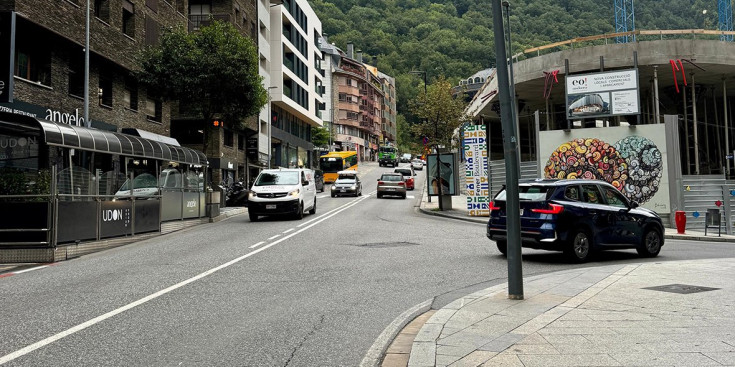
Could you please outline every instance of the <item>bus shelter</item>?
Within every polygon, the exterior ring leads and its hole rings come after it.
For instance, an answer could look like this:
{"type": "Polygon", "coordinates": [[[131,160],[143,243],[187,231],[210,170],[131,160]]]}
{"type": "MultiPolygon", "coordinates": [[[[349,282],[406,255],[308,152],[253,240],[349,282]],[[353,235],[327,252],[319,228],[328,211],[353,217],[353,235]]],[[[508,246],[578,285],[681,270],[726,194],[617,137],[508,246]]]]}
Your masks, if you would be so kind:
{"type": "Polygon", "coordinates": [[[54,257],[32,255],[46,250],[79,243],[151,232],[160,232],[162,222],[205,217],[205,187],[206,157],[201,152],[157,139],[99,130],[44,120],[18,114],[0,113],[0,230],[0,262],[55,261],[54,257]]]}

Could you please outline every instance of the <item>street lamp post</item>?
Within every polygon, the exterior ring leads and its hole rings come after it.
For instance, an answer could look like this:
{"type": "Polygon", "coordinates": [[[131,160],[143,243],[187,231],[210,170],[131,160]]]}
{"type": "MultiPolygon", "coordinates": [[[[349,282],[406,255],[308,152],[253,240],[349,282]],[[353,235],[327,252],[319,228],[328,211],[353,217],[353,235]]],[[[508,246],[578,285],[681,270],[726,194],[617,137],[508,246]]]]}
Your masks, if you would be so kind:
{"type": "MultiPolygon", "coordinates": [[[[409,74],[422,74],[424,82],[424,92],[425,98],[427,95],[427,72],[422,70],[415,71],[410,71],[409,74]]],[[[427,200],[430,204],[431,201],[429,176],[429,171],[428,166],[426,171],[427,181],[427,200]]],[[[435,177],[439,186],[439,194],[441,195],[441,184],[438,177],[438,173],[435,177]]],[[[438,126],[435,122],[435,141],[438,136],[438,126]]],[[[437,157],[437,165],[440,163],[439,160],[438,144],[436,145],[437,157]]],[[[439,209],[443,210],[441,198],[439,195],[439,209]]]]}
{"type": "Polygon", "coordinates": [[[271,125],[272,127],[271,97],[271,89],[276,89],[276,86],[271,86],[267,88],[268,98],[268,114],[267,133],[268,137],[267,138],[267,143],[268,149],[267,153],[268,159],[267,168],[271,170],[271,164],[272,156],[271,158],[272,150],[272,137],[271,139],[272,130],[271,125]]]}

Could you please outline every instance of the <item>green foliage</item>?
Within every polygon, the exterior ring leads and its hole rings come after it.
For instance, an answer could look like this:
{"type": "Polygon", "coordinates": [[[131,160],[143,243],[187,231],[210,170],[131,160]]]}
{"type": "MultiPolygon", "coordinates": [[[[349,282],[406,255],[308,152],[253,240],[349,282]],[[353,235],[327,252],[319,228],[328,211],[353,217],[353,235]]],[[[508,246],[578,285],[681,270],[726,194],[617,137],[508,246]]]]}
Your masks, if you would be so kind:
{"type": "Polygon", "coordinates": [[[414,124],[411,128],[415,136],[428,138],[430,146],[442,145],[448,148],[452,146],[452,137],[453,133],[463,122],[467,121],[467,117],[464,112],[466,105],[462,98],[455,98],[452,93],[452,85],[441,75],[436,82],[428,86],[427,93],[418,95],[412,102],[410,107],[415,116],[421,119],[421,122],[414,124]]]}
{"type": "MultiPolygon", "coordinates": [[[[347,42],[353,42],[356,49],[363,50],[366,61],[395,78],[398,97],[398,113],[404,115],[409,125],[417,123],[417,118],[410,111],[407,103],[423,92],[421,76],[407,74],[412,70],[427,71],[429,84],[442,75],[455,84],[460,79],[464,79],[481,70],[495,66],[496,62],[491,5],[487,0],[315,0],[310,3],[322,22],[323,31],[329,34],[329,41],[346,51],[347,42]]],[[[613,0],[516,0],[511,2],[510,27],[512,34],[512,55],[525,49],[573,38],[615,32],[613,0]]],[[[647,0],[635,2],[636,29],[654,29],[715,28],[717,24],[717,3],[713,0],[647,0]]]]}
{"type": "Polygon", "coordinates": [[[262,84],[262,78],[259,74],[257,47],[249,38],[243,36],[229,23],[214,21],[210,26],[202,27],[199,32],[188,33],[184,28],[170,29],[163,33],[159,46],[146,48],[138,57],[143,68],[137,74],[139,81],[151,92],[168,100],[178,100],[192,112],[197,114],[207,121],[215,115],[221,116],[227,121],[236,122],[235,126],[242,128],[243,119],[257,114],[267,102],[267,93],[262,84]]]}
{"type": "Polygon", "coordinates": [[[330,132],[327,128],[323,127],[316,128],[312,128],[311,142],[318,147],[325,147],[329,144],[330,138],[330,132]]]}

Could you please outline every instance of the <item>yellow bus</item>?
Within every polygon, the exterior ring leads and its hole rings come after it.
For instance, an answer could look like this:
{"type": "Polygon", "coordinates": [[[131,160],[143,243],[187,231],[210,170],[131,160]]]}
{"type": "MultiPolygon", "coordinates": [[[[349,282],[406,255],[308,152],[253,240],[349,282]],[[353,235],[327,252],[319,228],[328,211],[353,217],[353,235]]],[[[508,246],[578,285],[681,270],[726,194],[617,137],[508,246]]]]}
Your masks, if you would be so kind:
{"type": "Polygon", "coordinates": [[[333,183],[337,178],[337,172],[344,170],[358,170],[358,160],[356,151],[338,151],[336,152],[330,152],[324,155],[319,158],[319,169],[323,171],[324,175],[324,183],[333,183]]]}

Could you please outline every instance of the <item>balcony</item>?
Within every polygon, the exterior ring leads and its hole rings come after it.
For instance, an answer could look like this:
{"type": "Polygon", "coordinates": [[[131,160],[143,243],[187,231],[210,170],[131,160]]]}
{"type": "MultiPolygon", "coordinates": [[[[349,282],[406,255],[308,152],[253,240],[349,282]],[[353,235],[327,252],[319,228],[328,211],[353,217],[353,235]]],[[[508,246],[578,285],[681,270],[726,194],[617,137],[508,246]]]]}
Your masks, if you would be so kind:
{"type": "Polygon", "coordinates": [[[188,28],[189,32],[198,31],[202,27],[210,25],[214,20],[217,20],[225,22],[230,22],[230,14],[202,14],[200,15],[189,15],[188,28]]]}

